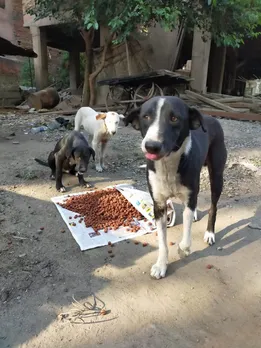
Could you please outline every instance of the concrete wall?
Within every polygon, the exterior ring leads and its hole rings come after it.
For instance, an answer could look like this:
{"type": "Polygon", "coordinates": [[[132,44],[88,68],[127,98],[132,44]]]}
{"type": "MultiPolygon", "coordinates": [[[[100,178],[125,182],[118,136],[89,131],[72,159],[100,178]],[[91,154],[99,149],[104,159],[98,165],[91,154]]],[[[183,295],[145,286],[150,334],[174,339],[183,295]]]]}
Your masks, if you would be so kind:
{"type": "Polygon", "coordinates": [[[177,30],[173,30],[172,32],[165,32],[158,23],[155,27],[151,27],[149,30],[148,36],[140,40],[140,42],[144,50],[145,56],[153,70],[164,69],[170,70],[171,68],[176,46],[176,42],[177,30]]]}
{"type": "Polygon", "coordinates": [[[53,18],[46,18],[36,21],[34,16],[30,16],[30,15],[26,13],[26,9],[34,5],[34,0],[20,0],[22,1],[23,9],[23,17],[24,25],[25,27],[36,26],[40,26],[38,27],[45,26],[53,25],[60,24],[58,23],[60,22],[53,18]]]}

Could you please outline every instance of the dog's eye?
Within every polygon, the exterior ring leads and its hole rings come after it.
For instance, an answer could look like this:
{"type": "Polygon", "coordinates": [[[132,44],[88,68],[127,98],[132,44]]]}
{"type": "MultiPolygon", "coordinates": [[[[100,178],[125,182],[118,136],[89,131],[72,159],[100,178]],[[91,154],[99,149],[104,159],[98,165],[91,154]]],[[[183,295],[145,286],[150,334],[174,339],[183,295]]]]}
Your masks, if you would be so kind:
{"type": "Polygon", "coordinates": [[[171,118],[171,122],[175,123],[178,119],[177,117],[173,116],[171,118]]]}
{"type": "Polygon", "coordinates": [[[146,120],[150,120],[150,116],[149,115],[145,115],[143,118],[146,120]]]}

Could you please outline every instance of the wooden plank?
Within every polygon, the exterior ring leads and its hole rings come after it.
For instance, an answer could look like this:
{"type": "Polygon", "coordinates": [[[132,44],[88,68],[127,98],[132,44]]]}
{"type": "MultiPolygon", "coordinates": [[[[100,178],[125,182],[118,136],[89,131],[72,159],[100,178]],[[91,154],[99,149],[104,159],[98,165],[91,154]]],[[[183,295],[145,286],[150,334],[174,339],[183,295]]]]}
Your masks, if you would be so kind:
{"type": "Polygon", "coordinates": [[[259,109],[257,108],[261,107],[261,103],[254,103],[250,104],[252,103],[243,102],[240,102],[236,103],[231,103],[227,104],[231,107],[238,108],[246,108],[250,109],[248,108],[259,109]]]}
{"type": "Polygon", "coordinates": [[[195,97],[199,100],[203,101],[205,103],[215,107],[219,109],[224,110],[230,112],[236,112],[238,111],[228,106],[218,102],[215,100],[210,99],[200,94],[187,90],[186,89],[185,93],[193,98],[195,98],[195,97]]]}
{"type": "Polygon", "coordinates": [[[204,114],[213,116],[222,117],[229,119],[241,120],[254,121],[261,121],[261,114],[249,113],[244,113],[236,112],[238,113],[232,112],[226,112],[221,110],[209,109],[204,109],[200,108],[199,111],[204,114]]]}
{"type": "Polygon", "coordinates": [[[225,103],[229,103],[240,102],[244,101],[244,97],[242,96],[238,97],[233,97],[227,98],[229,97],[225,98],[215,99],[216,102],[225,103]]]}

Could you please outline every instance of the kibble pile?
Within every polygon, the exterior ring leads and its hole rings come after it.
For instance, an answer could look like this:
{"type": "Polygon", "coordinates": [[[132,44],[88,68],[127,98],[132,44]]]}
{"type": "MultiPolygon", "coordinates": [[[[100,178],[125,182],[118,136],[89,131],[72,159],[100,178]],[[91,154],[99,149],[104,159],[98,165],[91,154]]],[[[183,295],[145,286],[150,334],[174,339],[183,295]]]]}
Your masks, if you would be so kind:
{"type": "Polygon", "coordinates": [[[84,219],[86,227],[93,227],[94,231],[104,230],[104,232],[108,232],[109,229],[117,230],[121,226],[125,226],[129,232],[136,232],[141,228],[135,224],[133,218],[140,220],[144,218],[123,195],[116,189],[112,188],[113,189],[100,190],[76,196],[72,196],[67,199],[66,202],[60,205],[64,208],[74,212],[80,214],[77,218],[80,217],[79,223],[84,219]]]}

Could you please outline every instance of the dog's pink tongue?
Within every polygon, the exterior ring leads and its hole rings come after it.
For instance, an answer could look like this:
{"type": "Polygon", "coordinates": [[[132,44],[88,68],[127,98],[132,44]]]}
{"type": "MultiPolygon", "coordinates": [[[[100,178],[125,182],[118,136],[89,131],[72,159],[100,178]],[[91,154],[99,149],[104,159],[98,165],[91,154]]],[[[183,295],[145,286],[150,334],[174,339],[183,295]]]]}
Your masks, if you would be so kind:
{"type": "Polygon", "coordinates": [[[156,154],[146,153],[145,156],[147,159],[152,160],[157,160],[158,159],[158,155],[156,154]]]}

